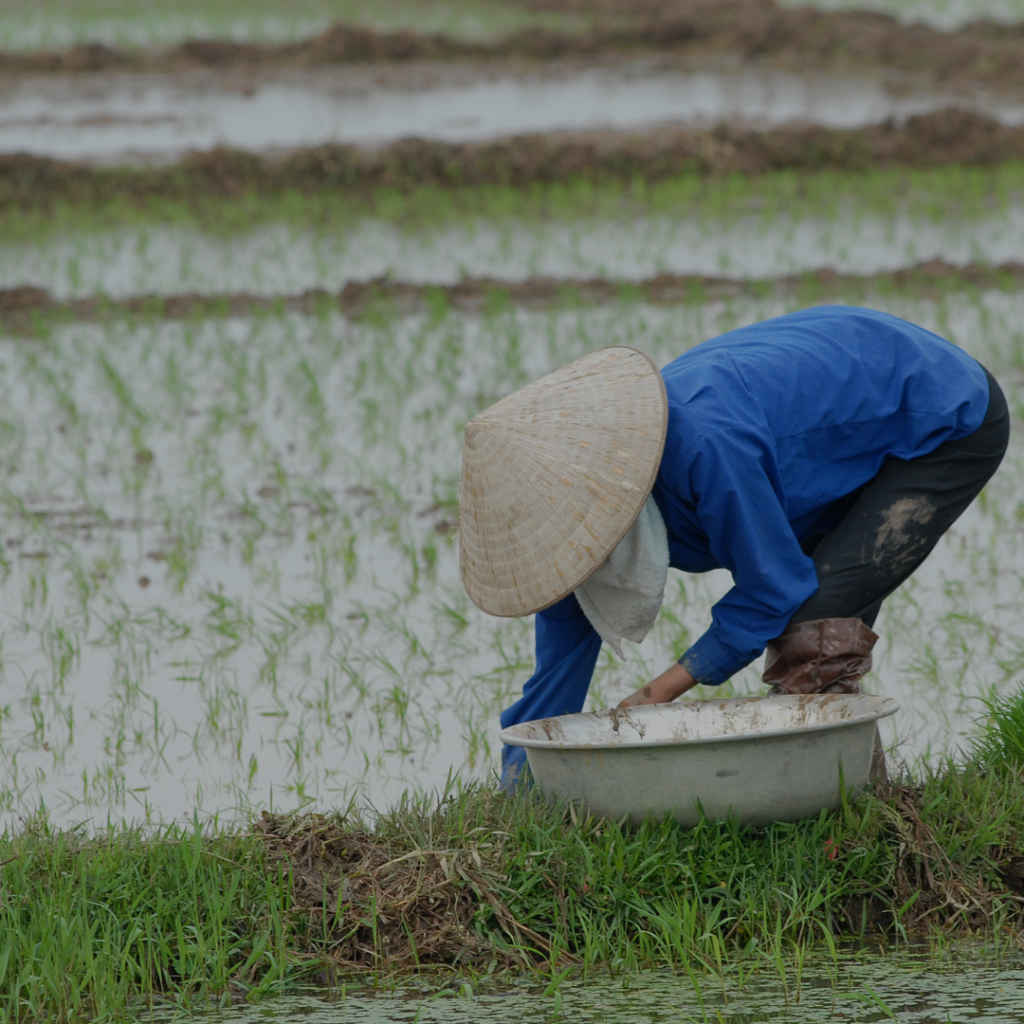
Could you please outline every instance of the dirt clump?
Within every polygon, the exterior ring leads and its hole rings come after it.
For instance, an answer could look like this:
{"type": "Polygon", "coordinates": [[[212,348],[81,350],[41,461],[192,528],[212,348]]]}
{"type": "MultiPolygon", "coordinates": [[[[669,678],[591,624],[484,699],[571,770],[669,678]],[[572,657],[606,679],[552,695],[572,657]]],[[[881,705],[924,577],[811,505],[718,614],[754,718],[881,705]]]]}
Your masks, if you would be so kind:
{"type": "Polygon", "coordinates": [[[290,880],[293,924],[302,923],[309,947],[340,970],[379,968],[397,970],[434,964],[458,966],[483,958],[500,966],[536,966],[538,962],[579,963],[572,954],[554,948],[551,940],[516,920],[504,901],[507,890],[501,877],[475,848],[409,848],[409,842],[393,847],[379,836],[318,814],[295,817],[263,813],[252,827],[264,840],[270,867],[280,867],[290,880]]]}
{"type": "Polygon", "coordinates": [[[14,288],[0,289],[0,321],[16,319],[27,314],[50,311],[57,305],[47,290],[36,287],[30,286],[19,286],[14,288]]]}
{"type": "Polygon", "coordinates": [[[472,925],[479,903],[470,886],[452,867],[459,852],[448,850],[415,850],[396,855],[371,834],[346,828],[319,815],[290,818],[264,813],[253,828],[263,837],[271,866],[281,866],[290,878],[292,913],[306,923],[309,936],[323,941],[323,952],[341,968],[397,967],[421,964],[458,964],[490,951],[490,946],[473,931],[472,925]]]}
{"type": "Polygon", "coordinates": [[[301,45],[297,51],[305,63],[320,64],[393,62],[455,59],[497,55],[495,51],[499,47],[482,46],[441,34],[422,34],[407,30],[385,33],[362,27],[336,23],[301,45]]]}

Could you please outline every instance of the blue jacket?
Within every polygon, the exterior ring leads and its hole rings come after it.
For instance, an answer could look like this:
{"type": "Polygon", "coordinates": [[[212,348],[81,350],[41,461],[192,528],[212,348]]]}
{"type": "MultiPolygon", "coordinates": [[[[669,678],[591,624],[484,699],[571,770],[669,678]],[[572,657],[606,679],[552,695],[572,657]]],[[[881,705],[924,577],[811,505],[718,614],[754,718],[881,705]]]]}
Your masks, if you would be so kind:
{"type": "MultiPolygon", "coordinates": [[[[826,534],[837,524],[840,501],[876,475],[887,456],[909,459],[927,454],[947,440],[965,436],[980,426],[988,404],[988,383],[979,363],[939,336],[887,314],[846,306],[821,306],[735,330],[689,350],[662,370],[669,406],[666,442],[653,494],[667,527],[671,566],[691,573],[728,568],[735,585],[712,609],[712,625],[679,660],[698,682],[717,686],[760,655],[768,642],[782,632],[793,613],[818,587],[813,561],[801,550],[801,542],[813,533],[826,534]]],[[[582,710],[601,642],[572,595],[536,615],[536,668],[520,699],[501,716],[501,726],[582,710]]],[[[504,748],[506,774],[523,760],[522,748],[504,748]]]]}

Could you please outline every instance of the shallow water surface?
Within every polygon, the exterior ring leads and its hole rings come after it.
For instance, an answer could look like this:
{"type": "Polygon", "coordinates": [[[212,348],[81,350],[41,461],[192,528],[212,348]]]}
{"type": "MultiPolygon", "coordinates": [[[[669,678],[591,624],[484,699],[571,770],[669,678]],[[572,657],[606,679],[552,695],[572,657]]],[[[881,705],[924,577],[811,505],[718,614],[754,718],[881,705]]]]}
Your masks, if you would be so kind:
{"type": "MultiPolygon", "coordinates": [[[[873,10],[892,15],[905,22],[919,22],[945,30],[953,30],[977,19],[990,19],[997,22],[1018,23],[1024,19],[1024,0],[818,0],[812,5],[827,10],[873,10]]],[[[784,6],[804,6],[804,0],[780,0],[784,6]]]]}
{"type": "Polygon", "coordinates": [[[792,122],[810,122],[847,129],[957,106],[983,112],[1007,125],[1024,124],[1024,100],[962,91],[957,93],[893,91],[879,78],[790,73],[746,68],[686,71],[647,61],[596,67],[551,65],[542,69],[483,67],[345,68],[259,73],[106,74],[88,77],[52,76],[0,81],[0,152],[30,152],[54,157],[108,162],[170,160],[188,150],[205,150],[219,145],[256,151],[337,143],[377,146],[408,136],[463,143],[525,133],[593,129],[639,129],[661,124],[705,126],[728,120],[765,128],[792,122]]]}
{"type": "Polygon", "coordinates": [[[440,997],[420,995],[414,985],[390,994],[350,994],[329,1003],[314,996],[279,1000],[259,1006],[202,1015],[201,1020],[226,1024],[289,1024],[303,1020],[314,1024],[471,1024],[515,1020],[528,1024],[583,1020],[597,1024],[696,1024],[703,1021],[742,1024],[774,1021],[813,1024],[833,1020],[856,1024],[894,1019],[904,1024],[1013,1024],[1024,1021],[1024,972],[1017,956],[959,961],[947,956],[913,956],[895,951],[885,956],[871,953],[842,957],[833,966],[815,962],[801,970],[787,964],[785,980],[766,966],[739,985],[733,976],[721,981],[695,973],[694,979],[662,973],[640,973],[567,980],[557,987],[557,995],[544,995],[544,984],[526,983],[504,991],[451,990],[440,997]]]}
{"type": "Polygon", "coordinates": [[[220,236],[172,227],[135,227],[68,235],[35,243],[0,241],[0,288],[27,285],[45,288],[61,299],[106,295],[117,298],[146,294],[245,292],[288,295],[317,287],[336,292],[348,282],[385,276],[416,284],[454,284],[467,275],[517,282],[533,276],[617,278],[629,282],[667,273],[766,279],[826,267],[845,273],[870,274],[896,270],[939,257],[953,264],[1024,262],[1024,205],[1019,203],[985,216],[936,220],[899,214],[888,216],[850,211],[831,217],[802,216],[765,218],[754,213],[721,221],[684,211],[674,215],[503,224],[482,219],[450,227],[415,231],[368,218],[338,230],[316,232],[273,223],[244,233],[220,236]]]}
{"type": "MultiPolygon", "coordinates": [[[[168,820],[198,812],[233,821],[261,808],[338,807],[353,797],[383,808],[407,790],[443,790],[449,776],[486,777],[497,763],[497,716],[532,672],[532,623],[487,618],[470,605],[461,588],[452,529],[463,423],[503,394],[601,344],[636,344],[661,363],[720,330],[786,311],[786,303],[771,299],[663,309],[635,305],[568,312],[425,316],[362,325],[332,317],[268,316],[247,320],[62,325],[44,342],[0,338],[0,536],[0,820],[12,824],[46,806],[53,821],[168,820]]],[[[874,689],[904,704],[883,734],[909,762],[965,746],[982,709],[978,697],[1012,688],[1024,667],[1024,634],[1019,619],[1024,559],[1024,450],[1016,440],[1003,470],[921,570],[884,608],[874,689]]],[[[623,663],[601,656],[588,707],[608,706],[664,669],[708,624],[711,604],[729,588],[727,573],[672,575],[663,612],[652,635],[623,663]]],[[[1015,408],[1021,405],[1024,298],[995,294],[934,304],[887,301],[884,307],[946,333],[986,361],[1003,382],[1015,408]]],[[[758,666],[704,697],[759,692],[758,666]]]]}

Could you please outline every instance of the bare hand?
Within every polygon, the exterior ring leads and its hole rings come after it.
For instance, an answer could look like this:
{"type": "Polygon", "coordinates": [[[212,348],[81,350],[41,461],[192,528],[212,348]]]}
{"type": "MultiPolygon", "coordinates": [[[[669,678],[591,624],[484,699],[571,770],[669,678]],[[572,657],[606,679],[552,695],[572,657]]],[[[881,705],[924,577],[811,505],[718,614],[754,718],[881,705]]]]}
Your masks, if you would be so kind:
{"type": "Polygon", "coordinates": [[[641,689],[626,697],[617,707],[623,708],[635,706],[670,702],[697,685],[696,681],[685,668],[677,663],[641,689]]]}

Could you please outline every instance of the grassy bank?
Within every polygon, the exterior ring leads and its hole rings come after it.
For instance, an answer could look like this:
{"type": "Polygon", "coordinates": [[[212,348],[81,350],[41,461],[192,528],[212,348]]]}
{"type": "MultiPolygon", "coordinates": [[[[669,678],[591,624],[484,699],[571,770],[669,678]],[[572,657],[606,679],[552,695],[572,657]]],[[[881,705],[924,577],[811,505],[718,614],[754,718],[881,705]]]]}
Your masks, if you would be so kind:
{"type": "Polygon", "coordinates": [[[185,1004],[266,995],[300,982],[377,981],[417,969],[438,978],[524,969],[557,979],[567,972],[661,966],[692,973],[784,968],[787,960],[814,943],[834,953],[840,936],[875,934],[888,940],[970,934],[994,944],[1020,942],[1024,901],[1024,793],[1021,753],[1024,695],[997,703],[975,757],[964,765],[946,763],[917,782],[888,785],[837,813],[758,830],[707,822],[687,831],[670,822],[651,822],[640,828],[583,818],[574,808],[550,808],[531,795],[509,799],[486,787],[451,794],[436,804],[407,802],[368,825],[356,815],[261,818],[246,832],[174,825],[151,835],[119,828],[91,836],[32,824],[0,840],[3,904],[0,934],[0,1012],[5,1020],[78,1019],[129,1014],[161,1000],[185,1004]]]}

